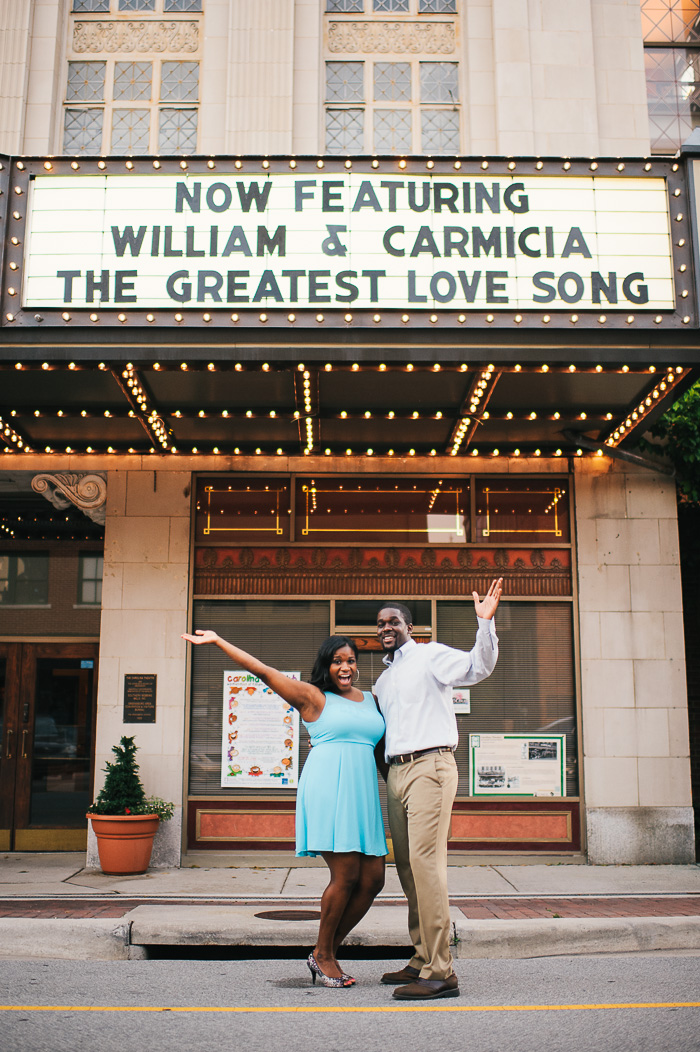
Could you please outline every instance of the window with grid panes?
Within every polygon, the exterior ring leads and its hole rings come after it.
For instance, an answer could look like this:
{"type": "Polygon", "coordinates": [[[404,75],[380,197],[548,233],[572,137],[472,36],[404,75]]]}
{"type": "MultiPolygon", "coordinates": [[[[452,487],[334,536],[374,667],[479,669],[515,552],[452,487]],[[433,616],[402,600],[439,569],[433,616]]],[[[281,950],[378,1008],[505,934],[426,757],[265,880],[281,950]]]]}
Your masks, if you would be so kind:
{"type": "Polygon", "coordinates": [[[410,61],[330,61],[326,63],[326,150],[330,153],[365,150],[377,153],[400,154],[415,152],[434,154],[458,153],[460,149],[458,62],[410,61]]]}
{"type": "Polygon", "coordinates": [[[326,11],[330,13],[363,13],[367,4],[367,9],[376,12],[403,12],[410,13],[413,9],[418,13],[456,13],[456,0],[326,0],[326,11]]]}
{"type": "Polygon", "coordinates": [[[653,153],[674,153],[700,123],[700,5],[697,0],[641,0],[641,13],[644,48],[651,147],[653,153]]]}
{"type": "Polygon", "coordinates": [[[103,555],[98,553],[80,553],[79,561],[78,603],[82,605],[100,605],[102,596],[103,562],[103,555]]]}
{"type": "MultiPolygon", "coordinates": [[[[370,152],[397,155],[411,153],[452,154],[460,152],[459,66],[457,61],[433,60],[430,54],[417,55],[412,47],[391,55],[382,48],[382,56],[334,57],[326,62],[325,149],[330,153],[370,152]]],[[[456,14],[456,0],[326,0],[326,12],[331,14],[362,15],[362,24],[385,26],[387,15],[398,17],[400,27],[402,16],[409,16],[408,26],[422,15],[456,14]]],[[[426,18],[416,24],[423,25],[436,19],[426,18]]],[[[401,47],[407,47],[399,35],[395,37],[401,47]]]]}
{"type": "MultiPolygon", "coordinates": [[[[156,46],[153,54],[142,54],[134,51],[133,40],[124,44],[124,53],[115,52],[104,58],[68,60],[61,150],[69,154],[120,153],[194,153],[197,148],[199,93],[199,61],[189,56],[175,57],[177,52],[164,52],[156,46]]],[[[142,19],[158,21],[166,14],[202,13],[202,0],[72,0],[73,14],[114,14],[128,12],[140,17],[138,22],[128,24],[137,27],[142,19]]],[[[169,31],[181,24],[191,26],[191,21],[168,23],[169,31]]]]}
{"type": "Polygon", "coordinates": [[[201,13],[203,9],[203,0],[73,0],[71,9],[73,13],[107,13],[130,12],[179,13],[201,13]]]}

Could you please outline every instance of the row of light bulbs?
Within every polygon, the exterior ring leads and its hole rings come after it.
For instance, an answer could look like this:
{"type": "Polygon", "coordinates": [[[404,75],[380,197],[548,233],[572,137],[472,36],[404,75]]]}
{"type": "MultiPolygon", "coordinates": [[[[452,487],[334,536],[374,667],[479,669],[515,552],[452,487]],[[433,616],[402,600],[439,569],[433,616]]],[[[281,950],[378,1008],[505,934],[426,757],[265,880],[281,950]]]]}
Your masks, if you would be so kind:
{"type": "Polygon", "coordinates": [[[484,396],[493,378],[494,370],[494,365],[489,365],[486,370],[481,373],[481,377],[476,382],[474,390],[471,396],[469,410],[472,414],[477,412],[479,403],[484,396]]]}
{"type": "Polygon", "coordinates": [[[304,411],[307,415],[311,414],[312,410],[311,381],[311,374],[308,369],[303,372],[303,389],[304,411]]]}
{"type": "MultiPolygon", "coordinates": [[[[542,171],[546,163],[541,159],[520,160],[499,158],[484,158],[480,161],[476,159],[441,161],[444,166],[451,162],[453,168],[459,171],[465,163],[477,166],[484,171],[488,170],[491,164],[497,166],[505,162],[509,171],[515,171],[519,164],[521,170],[532,167],[537,171],[542,171]]],[[[245,163],[239,156],[233,163],[233,168],[238,172],[242,170],[246,162],[253,167],[268,171],[272,165],[268,156],[259,159],[247,158],[245,163]]],[[[371,162],[372,169],[378,169],[382,162],[387,165],[394,165],[403,171],[409,163],[407,157],[378,159],[376,156],[371,162]]],[[[572,161],[568,158],[561,158],[561,161],[549,162],[552,167],[561,163],[561,169],[567,173],[572,169],[572,161]]],[[[429,157],[424,162],[413,158],[410,162],[416,166],[424,164],[426,169],[431,170],[435,167],[435,160],[429,157]]],[[[293,171],[298,167],[297,158],[282,159],[273,159],[285,163],[293,171]]],[[[46,172],[54,172],[54,159],[47,158],[43,163],[43,167],[46,172]]],[[[594,158],[588,158],[588,167],[590,171],[597,171],[600,163],[594,158]]],[[[126,171],[135,171],[135,164],[132,159],[126,159],[123,163],[126,171]]],[[[184,171],[189,169],[191,161],[182,157],[178,166],[184,171]]],[[[100,158],[96,163],[98,170],[105,171],[108,163],[106,159],[100,158]]],[[[209,170],[216,170],[216,160],[211,156],[205,163],[209,170]]],[[[327,158],[318,158],[315,163],[319,170],[325,169],[327,158]]],[[[651,172],[653,166],[651,160],[646,160],[641,169],[647,173],[651,172]]],[[[615,166],[615,170],[621,173],[627,168],[625,162],[620,161],[615,166]]],[[[348,158],[343,161],[343,167],[347,170],[351,170],[354,162],[348,158]]],[[[155,158],[151,163],[154,170],[162,169],[162,162],[155,158]]],[[[70,163],[71,170],[80,171],[80,163],[75,160],[70,163]]],[[[20,171],[24,171],[26,167],[24,161],[18,160],[15,167],[20,171]]],[[[679,171],[679,164],[675,163],[670,167],[673,172],[679,171]]],[[[147,163],[145,158],[138,167],[145,168],[147,163]]],[[[116,159],[112,159],[113,166],[121,163],[116,159]]],[[[230,165],[230,160],[226,159],[225,165],[230,165]]]]}
{"type": "Polygon", "coordinates": [[[31,448],[26,444],[20,434],[0,416],[0,435],[4,441],[6,449],[12,451],[13,447],[24,452],[32,452],[31,448]]]}
{"type": "MultiPolygon", "coordinates": [[[[498,321],[506,321],[510,318],[515,325],[519,325],[528,317],[537,318],[532,312],[527,315],[517,313],[511,316],[507,314],[498,314],[498,321]]],[[[543,314],[538,317],[542,324],[549,325],[553,320],[565,320],[564,312],[555,315],[543,314]]],[[[400,316],[401,324],[407,324],[412,320],[422,321],[425,316],[423,311],[412,316],[404,312],[400,316]]],[[[480,316],[476,314],[468,315],[460,312],[457,316],[457,322],[463,326],[470,318],[480,325],[480,316]]],[[[178,312],[173,315],[173,320],[179,325],[187,319],[197,321],[193,313],[188,315],[178,312]]],[[[68,311],[63,311],[60,316],[64,322],[69,323],[75,320],[82,321],[82,314],[78,313],[76,317],[68,311]]],[[[335,321],[335,313],[327,316],[321,312],[314,315],[316,323],[321,324],[328,320],[335,321]]],[[[265,312],[257,314],[257,320],[264,325],[270,320],[270,315],[265,312]]],[[[606,314],[602,313],[597,316],[598,325],[605,325],[610,319],[606,314]]],[[[122,324],[129,322],[129,316],[125,313],[121,312],[116,315],[118,321],[122,324]]],[[[576,325],[581,319],[581,315],[574,313],[568,317],[570,324],[576,325]]],[[[436,324],[440,321],[441,315],[433,313],[427,316],[431,324],[436,324]]],[[[89,316],[90,322],[97,323],[102,319],[97,312],[90,312],[89,316]]],[[[343,315],[343,319],[348,325],[353,323],[355,316],[348,312],[343,315]]],[[[208,324],[213,320],[213,315],[205,311],[200,318],[208,324]]],[[[496,321],[496,315],[490,313],[485,315],[485,322],[490,325],[496,321]]],[[[653,321],[657,326],[664,321],[664,315],[659,313],[653,316],[653,321]]],[[[633,325],[638,319],[634,314],[628,314],[625,319],[628,325],[633,325]]],[[[145,318],[150,325],[158,319],[154,313],[146,313],[145,318]]],[[[297,320],[296,313],[287,313],[287,321],[293,325],[297,320]]],[[[685,299],[690,295],[688,289],[681,289],[678,294],[679,299],[685,299]]],[[[13,322],[17,319],[14,312],[6,312],[5,319],[9,322],[13,322]]],[[[241,320],[240,313],[231,313],[230,320],[235,324],[241,320]]],[[[383,315],[376,313],[371,316],[375,324],[381,323],[383,315]]],[[[16,287],[8,286],[7,290],[8,296],[14,296],[18,293],[16,287]]],[[[251,311],[244,315],[244,321],[252,321],[255,313],[251,311]]],[[[691,315],[686,315],[681,318],[684,325],[691,324],[691,315]]],[[[43,315],[35,314],[35,320],[39,322],[45,320],[43,315]]],[[[679,213],[675,218],[678,222],[683,219],[683,215],[679,213]]],[[[361,314],[358,320],[364,325],[364,318],[361,314]]],[[[451,311],[441,317],[451,318],[451,311]]],[[[681,239],[679,247],[685,243],[681,239]]],[[[673,313],[667,315],[672,318],[673,313]]],[[[680,269],[685,270],[684,265],[680,269]]]]}
{"type": "Polygon", "coordinates": [[[667,391],[675,386],[688,372],[679,366],[674,369],[669,369],[665,376],[633,411],[616,427],[614,431],[606,440],[606,445],[610,447],[616,447],[632,429],[636,429],[651,412],[659,398],[664,397],[667,391]]]}
{"type": "MultiPolygon", "coordinates": [[[[495,369],[493,365],[483,367],[476,363],[449,363],[417,364],[410,362],[404,364],[368,363],[362,364],[329,363],[312,367],[325,372],[340,371],[358,372],[364,370],[384,372],[397,371],[403,372],[426,371],[437,373],[441,371],[455,371],[463,373],[482,368],[495,369]]],[[[569,364],[570,365],[543,363],[539,365],[531,364],[524,365],[518,363],[498,365],[501,372],[536,372],[603,373],[656,373],[657,365],[630,366],[626,364],[605,366],[599,363],[594,366],[569,364]]],[[[244,364],[236,361],[232,366],[224,362],[216,363],[210,362],[206,364],[207,371],[255,371],[259,368],[262,372],[287,371],[294,366],[285,363],[273,365],[265,361],[259,367],[252,363],[244,364]]],[[[14,369],[18,371],[30,371],[40,368],[45,371],[57,371],[66,368],[70,371],[92,369],[92,364],[49,362],[38,363],[14,362],[14,369]]],[[[181,362],[178,369],[184,372],[206,368],[203,363],[181,362]]],[[[178,368],[175,364],[155,362],[150,365],[155,372],[178,368]]],[[[298,363],[296,369],[302,373],[310,369],[304,363],[298,363]]],[[[96,367],[101,371],[106,371],[111,367],[102,361],[96,367]]],[[[4,363],[0,363],[1,372],[4,363]]]]}
{"type": "MultiPolygon", "coordinates": [[[[455,431],[450,456],[456,456],[467,437],[469,431],[473,432],[475,425],[472,421],[472,417],[478,413],[479,403],[486,398],[487,391],[496,383],[500,373],[496,372],[494,364],[489,364],[475,380],[472,385],[469,401],[468,414],[463,415],[455,431]]],[[[482,418],[488,418],[488,414],[482,412],[482,418]]]]}
{"type": "Polygon", "coordinates": [[[121,375],[133,399],[138,407],[142,421],[151,437],[160,444],[164,452],[168,450],[169,443],[165,426],[163,421],[154,408],[149,408],[146,394],[140,383],[132,363],[128,363],[121,375]]]}
{"type": "MultiPolygon", "coordinates": [[[[216,417],[232,420],[248,418],[264,418],[283,420],[299,420],[303,414],[298,409],[291,412],[272,410],[255,411],[251,409],[236,411],[227,410],[194,410],[190,411],[177,410],[161,410],[164,416],[171,416],[177,419],[212,419],[216,417]]],[[[346,409],[335,413],[319,413],[320,419],[339,419],[346,420],[382,418],[392,420],[443,419],[444,413],[440,410],[433,412],[421,412],[417,410],[398,412],[393,410],[383,411],[360,410],[350,413],[346,409]]],[[[491,413],[485,410],[479,417],[484,420],[527,420],[546,419],[558,421],[563,417],[560,411],[549,412],[525,411],[515,413],[511,411],[491,413]]],[[[580,412],[565,415],[565,419],[573,420],[602,419],[609,421],[613,419],[613,413],[578,411],[580,412]]],[[[106,410],[102,413],[92,413],[86,410],[81,410],[79,416],[84,417],[104,415],[105,417],[120,416],[125,414],[106,410]]],[[[58,409],[55,414],[60,417],[76,415],[58,409]]],[[[33,416],[49,415],[46,410],[36,409],[33,416]]],[[[131,411],[128,415],[135,415],[131,411]]]]}
{"type": "MultiPolygon", "coordinates": [[[[252,451],[242,451],[240,447],[235,447],[231,450],[223,450],[215,445],[208,451],[193,445],[188,452],[171,445],[167,452],[174,455],[180,454],[240,456],[258,455],[295,456],[296,453],[286,453],[280,446],[273,451],[257,447],[252,451]]],[[[159,452],[151,446],[147,451],[133,447],[117,449],[111,445],[101,451],[89,445],[82,451],[67,445],[61,450],[48,445],[42,451],[48,454],[81,454],[104,455],[104,453],[115,455],[131,454],[140,456],[159,452]]],[[[382,451],[369,447],[364,450],[354,450],[350,446],[343,450],[335,450],[327,446],[323,451],[324,456],[378,456],[399,457],[420,455],[414,447],[398,452],[392,448],[382,451]]],[[[486,457],[512,456],[517,458],[533,456],[537,457],[548,456],[561,457],[567,455],[561,447],[551,450],[543,450],[539,448],[523,451],[517,447],[511,450],[505,450],[495,447],[489,450],[483,450],[481,456],[486,457]]],[[[443,455],[435,448],[430,448],[428,455],[432,457],[443,455]]],[[[472,457],[480,456],[479,448],[471,448],[469,452],[472,457]]],[[[314,447],[307,443],[303,455],[310,455],[314,447]]],[[[584,449],[578,448],[574,451],[577,457],[584,456],[584,449]]],[[[600,457],[605,453],[603,448],[595,450],[595,456],[600,457]]],[[[25,447],[25,452],[30,451],[25,447]]]]}

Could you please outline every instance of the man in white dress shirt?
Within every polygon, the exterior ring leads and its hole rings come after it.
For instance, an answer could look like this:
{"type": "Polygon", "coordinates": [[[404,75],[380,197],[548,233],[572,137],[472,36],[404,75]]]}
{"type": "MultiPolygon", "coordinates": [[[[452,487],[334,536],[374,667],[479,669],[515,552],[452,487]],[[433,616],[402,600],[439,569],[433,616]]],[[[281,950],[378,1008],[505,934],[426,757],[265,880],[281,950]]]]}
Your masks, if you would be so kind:
{"type": "Polygon", "coordinates": [[[382,983],[398,986],[392,997],[399,999],[424,1000],[460,995],[450,950],[451,927],[447,883],[447,843],[458,778],[454,752],[459,740],[451,693],[453,686],[473,686],[491,675],[498,657],[498,642],[493,619],[502,593],[502,578],[493,581],[483,601],[473,592],[478,624],[475,647],[468,653],[435,642],[419,645],[412,638],[412,611],[399,601],[384,603],[377,616],[377,635],[386,654],[383,660],[387,667],[373,688],[386,723],[385,760],[388,766],[387,779],[388,814],[398,875],[409,905],[409,931],[415,952],[409,964],[399,972],[384,974],[382,983]]]}

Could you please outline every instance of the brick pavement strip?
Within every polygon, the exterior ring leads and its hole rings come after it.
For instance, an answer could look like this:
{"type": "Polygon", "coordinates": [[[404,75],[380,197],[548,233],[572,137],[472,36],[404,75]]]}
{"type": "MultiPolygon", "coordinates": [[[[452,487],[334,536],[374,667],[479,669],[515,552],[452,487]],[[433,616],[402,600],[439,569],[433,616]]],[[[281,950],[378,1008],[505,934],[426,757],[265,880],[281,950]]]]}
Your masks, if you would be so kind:
{"type": "Polygon", "coordinates": [[[639,896],[599,898],[592,899],[587,897],[512,899],[501,898],[472,900],[466,899],[452,900],[467,919],[512,919],[564,917],[590,918],[631,917],[665,917],[700,916],[700,895],[644,897],[639,896]]]}
{"type": "MultiPolygon", "coordinates": [[[[520,898],[452,899],[452,905],[457,906],[466,918],[478,920],[512,920],[534,918],[599,918],[700,916],[700,895],[673,896],[649,897],[638,896],[597,898],[584,897],[548,898],[520,898]]],[[[102,918],[121,918],[139,905],[165,905],[162,899],[125,899],[101,901],[69,900],[0,900],[0,917],[57,919],[102,918]]],[[[195,900],[183,898],[167,900],[169,906],[228,906],[236,904],[236,900],[195,900]]],[[[306,901],[298,904],[306,909],[317,907],[306,901]]],[[[260,906],[270,908],[271,904],[267,902],[260,906]]],[[[291,903],[285,902],[285,907],[289,909],[291,903]]]]}

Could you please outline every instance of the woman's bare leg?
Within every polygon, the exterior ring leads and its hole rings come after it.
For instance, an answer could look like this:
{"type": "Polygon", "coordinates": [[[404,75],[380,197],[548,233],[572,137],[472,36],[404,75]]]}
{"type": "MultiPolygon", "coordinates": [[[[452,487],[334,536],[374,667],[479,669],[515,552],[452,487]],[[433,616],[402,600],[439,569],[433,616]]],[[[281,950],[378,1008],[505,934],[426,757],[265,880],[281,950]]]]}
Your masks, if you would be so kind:
{"type": "Polygon", "coordinates": [[[342,916],[339,921],[336,929],[334,947],[335,952],[348,934],[355,927],[368,911],[377,895],[383,889],[385,877],[385,859],[380,856],[361,855],[359,879],[348,901],[342,916]]]}
{"type": "Polygon", "coordinates": [[[358,853],[341,853],[323,852],[322,856],[330,871],[330,881],[321,898],[321,918],[318,937],[314,953],[317,962],[322,971],[330,977],[339,977],[343,974],[336,960],[335,951],[337,929],[360,878],[362,856],[358,853]]]}

